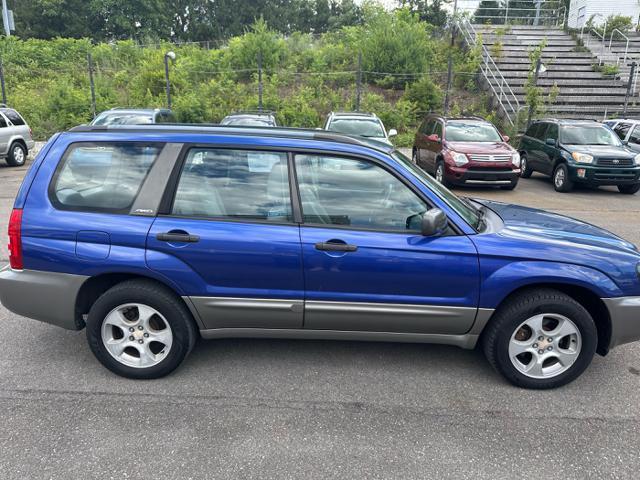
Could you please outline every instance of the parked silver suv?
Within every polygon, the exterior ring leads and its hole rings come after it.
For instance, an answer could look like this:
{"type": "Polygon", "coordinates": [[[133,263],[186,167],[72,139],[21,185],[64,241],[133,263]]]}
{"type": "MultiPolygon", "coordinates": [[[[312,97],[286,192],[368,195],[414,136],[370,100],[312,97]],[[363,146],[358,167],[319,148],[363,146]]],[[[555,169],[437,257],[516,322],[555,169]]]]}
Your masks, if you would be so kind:
{"type": "Polygon", "coordinates": [[[21,166],[25,163],[28,153],[35,145],[30,128],[22,117],[16,110],[2,106],[0,109],[0,157],[4,158],[9,166],[21,166]]]}

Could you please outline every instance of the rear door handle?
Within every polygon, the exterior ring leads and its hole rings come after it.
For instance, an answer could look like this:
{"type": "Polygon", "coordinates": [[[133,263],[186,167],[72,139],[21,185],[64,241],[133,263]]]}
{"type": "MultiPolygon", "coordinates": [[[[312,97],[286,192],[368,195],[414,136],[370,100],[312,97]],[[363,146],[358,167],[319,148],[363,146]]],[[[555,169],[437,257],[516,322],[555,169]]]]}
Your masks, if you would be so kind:
{"type": "Polygon", "coordinates": [[[336,251],[353,252],[357,251],[358,247],[356,245],[352,245],[344,243],[330,242],[319,242],[314,245],[317,250],[328,251],[336,251]]]}
{"type": "Polygon", "coordinates": [[[156,236],[157,240],[166,242],[179,243],[194,243],[199,241],[200,237],[197,235],[193,235],[186,233],[168,232],[163,233],[158,233],[156,236]]]}

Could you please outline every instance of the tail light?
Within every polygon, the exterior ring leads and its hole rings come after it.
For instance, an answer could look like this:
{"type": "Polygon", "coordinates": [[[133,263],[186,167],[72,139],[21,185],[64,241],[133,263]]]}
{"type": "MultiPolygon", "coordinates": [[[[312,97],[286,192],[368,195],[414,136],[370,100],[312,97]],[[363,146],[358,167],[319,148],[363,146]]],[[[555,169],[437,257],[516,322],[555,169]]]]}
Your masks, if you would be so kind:
{"type": "Polygon", "coordinates": [[[33,137],[33,135],[32,130],[29,126],[29,134],[32,139],[33,137]]]}
{"type": "Polygon", "coordinates": [[[22,246],[21,231],[22,217],[23,209],[13,209],[9,220],[8,233],[9,242],[8,246],[9,252],[9,262],[12,269],[21,270],[23,269],[23,261],[22,246]]]}

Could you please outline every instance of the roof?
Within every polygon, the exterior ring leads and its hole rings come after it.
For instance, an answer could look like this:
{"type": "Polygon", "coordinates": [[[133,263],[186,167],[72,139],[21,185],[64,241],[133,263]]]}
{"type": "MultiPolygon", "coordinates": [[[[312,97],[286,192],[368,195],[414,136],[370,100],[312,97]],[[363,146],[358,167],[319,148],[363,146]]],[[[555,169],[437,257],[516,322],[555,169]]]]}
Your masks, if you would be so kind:
{"type": "Polygon", "coordinates": [[[363,112],[357,112],[359,111],[351,112],[342,111],[340,112],[330,112],[329,116],[334,117],[340,116],[343,117],[358,117],[377,118],[377,115],[375,113],[363,112]]]}
{"type": "Polygon", "coordinates": [[[153,114],[161,111],[166,112],[170,112],[171,110],[164,108],[131,108],[119,107],[115,107],[108,110],[103,111],[98,114],[99,115],[106,113],[123,113],[146,114],[153,114]]]}
{"type": "Polygon", "coordinates": [[[595,120],[585,119],[570,119],[546,118],[542,118],[534,121],[535,122],[553,122],[561,124],[587,124],[591,125],[600,123],[595,120]]]}
{"type": "Polygon", "coordinates": [[[263,110],[264,111],[253,111],[250,110],[246,111],[240,111],[231,113],[224,118],[239,116],[267,116],[271,117],[275,115],[275,113],[276,112],[263,110]]]}
{"type": "Polygon", "coordinates": [[[115,125],[111,126],[97,125],[82,125],[71,128],[69,132],[109,132],[113,133],[128,132],[135,133],[152,132],[191,133],[267,137],[289,138],[291,139],[325,141],[363,146],[385,153],[390,153],[395,148],[380,142],[357,136],[345,135],[323,130],[283,127],[241,126],[228,126],[212,124],[178,124],[164,123],[162,124],[128,125],[115,125]]]}

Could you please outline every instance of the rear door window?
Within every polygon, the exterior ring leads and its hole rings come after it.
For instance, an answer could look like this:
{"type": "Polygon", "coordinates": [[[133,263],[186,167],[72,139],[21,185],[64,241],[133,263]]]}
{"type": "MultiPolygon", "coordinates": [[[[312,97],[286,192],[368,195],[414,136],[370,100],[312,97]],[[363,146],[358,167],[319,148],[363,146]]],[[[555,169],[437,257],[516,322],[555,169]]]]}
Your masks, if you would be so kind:
{"type": "Polygon", "coordinates": [[[180,216],[256,221],[292,222],[292,216],[287,158],[287,153],[279,152],[202,148],[194,148],[189,151],[179,180],[173,203],[172,214],[180,216]]]}
{"type": "Polygon", "coordinates": [[[625,123],[621,122],[613,129],[616,134],[620,139],[621,140],[625,140],[629,131],[631,127],[631,123],[625,123]]]}
{"type": "Polygon", "coordinates": [[[12,109],[8,109],[3,111],[4,115],[9,119],[14,126],[18,126],[25,125],[25,121],[24,120],[18,113],[18,112],[12,109]]]}
{"type": "Polygon", "coordinates": [[[77,143],[70,146],[59,165],[50,187],[50,198],[55,207],[61,209],[87,211],[97,211],[113,213],[128,213],[136,197],[143,182],[162,148],[160,144],[118,143],[77,143]]]}
{"type": "Polygon", "coordinates": [[[543,140],[546,141],[547,137],[557,141],[558,139],[558,125],[556,124],[549,124],[545,136],[543,140]]]}
{"type": "Polygon", "coordinates": [[[635,144],[640,144],[640,125],[636,125],[633,130],[629,138],[629,142],[635,144]]]}
{"type": "Polygon", "coordinates": [[[546,135],[548,124],[544,123],[540,123],[535,131],[535,138],[544,142],[546,139],[546,135]]]}

